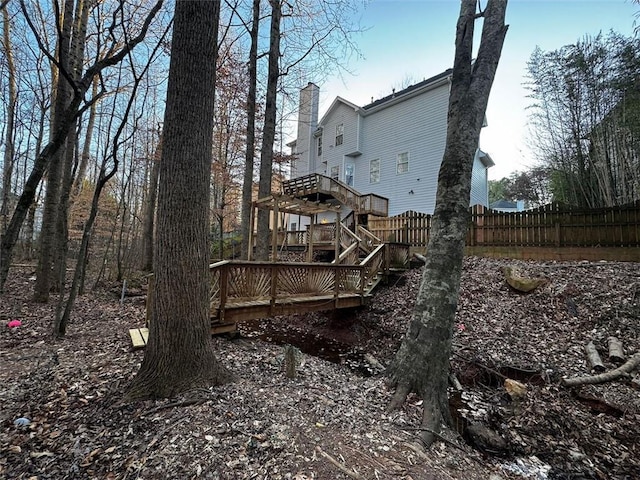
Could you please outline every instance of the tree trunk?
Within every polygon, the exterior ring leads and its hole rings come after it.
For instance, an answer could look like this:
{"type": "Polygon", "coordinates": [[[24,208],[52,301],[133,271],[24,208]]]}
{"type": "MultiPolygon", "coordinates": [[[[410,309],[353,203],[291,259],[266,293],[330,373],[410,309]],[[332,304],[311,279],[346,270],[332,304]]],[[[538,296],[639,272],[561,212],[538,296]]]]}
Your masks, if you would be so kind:
{"type": "Polygon", "coordinates": [[[423,397],[423,442],[428,446],[433,442],[444,423],[451,424],[448,406],[447,386],[454,320],[457,307],[466,233],[469,219],[469,204],[473,159],[478,143],[487,103],[507,28],[504,23],[507,0],[489,0],[485,9],[483,29],[477,59],[472,63],[473,32],[476,17],[475,0],[463,0],[457,25],[456,46],[448,113],[447,142],[438,180],[438,187],[432,229],[427,251],[425,268],[410,325],[388,372],[397,389],[389,408],[397,408],[403,403],[408,393],[415,392],[423,397]]]}
{"type": "Polygon", "coordinates": [[[255,151],[255,126],[256,104],[257,72],[257,55],[260,9],[260,0],[253,0],[253,18],[251,32],[251,43],[248,66],[249,82],[249,88],[247,100],[247,120],[245,164],[243,182],[241,217],[241,259],[247,260],[249,250],[254,245],[249,245],[250,235],[250,230],[254,228],[250,223],[252,217],[251,212],[252,206],[253,184],[254,161],[255,151]]]}
{"type": "MultiPolygon", "coordinates": [[[[90,156],[90,150],[97,110],[97,102],[92,104],[89,113],[89,117],[85,133],[82,152],[80,155],[80,162],[76,174],[72,191],[72,199],[74,199],[80,194],[85,176],[90,156]]],[[[92,91],[92,98],[95,98],[98,94],[99,77],[96,77],[93,82],[92,91]]]]}
{"type": "Polygon", "coordinates": [[[0,200],[0,214],[1,220],[0,231],[0,235],[5,233],[8,223],[8,214],[10,210],[11,192],[11,182],[13,174],[14,158],[14,129],[15,111],[17,100],[16,77],[15,65],[13,59],[13,50],[10,31],[11,25],[8,11],[5,7],[2,11],[3,21],[3,44],[7,67],[8,83],[8,89],[9,93],[7,101],[7,106],[5,132],[5,144],[3,170],[2,191],[2,197],[0,200]]]}
{"type": "MultiPolygon", "coordinates": [[[[34,287],[34,301],[47,303],[53,279],[52,275],[55,261],[55,257],[61,246],[58,243],[60,230],[59,215],[61,215],[60,202],[66,154],[67,138],[61,144],[61,148],[54,154],[50,162],[47,174],[47,185],[45,194],[38,265],[34,287]]],[[[57,76],[58,81],[55,90],[55,103],[51,128],[52,132],[58,132],[63,121],[63,116],[67,111],[70,104],[72,93],[72,87],[68,81],[71,74],[71,64],[70,57],[74,8],[74,0],[65,0],[62,21],[62,28],[59,33],[57,58],[60,69],[67,71],[67,76],[59,72],[57,76]]],[[[71,132],[71,127],[66,133],[71,132]]]]}
{"type": "MultiPolygon", "coordinates": [[[[282,14],[280,0],[270,0],[271,9],[270,44],[268,67],[268,75],[265,110],[265,117],[261,150],[260,167],[260,175],[258,197],[263,198],[271,194],[272,178],[273,150],[276,128],[276,109],[277,86],[279,75],[280,41],[280,24],[282,14]]],[[[258,210],[256,260],[268,260],[271,235],[269,233],[269,211],[264,209],[258,210]]]]}
{"type": "Polygon", "coordinates": [[[143,270],[147,272],[152,272],[153,266],[153,253],[155,221],[157,193],[159,174],[160,161],[161,155],[162,141],[161,139],[153,156],[150,176],[148,186],[145,208],[143,228],[143,270]]]}
{"type": "MultiPolygon", "coordinates": [[[[38,153],[31,171],[19,199],[6,231],[0,242],[0,293],[2,292],[7,276],[15,245],[22,225],[36,194],[38,186],[53,157],[64,143],[68,131],[74,123],[81,111],[80,107],[84,100],[84,96],[91,85],[95,77],[108,67],[118,64],[140,44],[144,39],[151,23],[163,5],[163,0],[158,0],[150,10],[136,36],[132,38],[119,50],[107,57],[101,58],[87,69],[81,81],[76,85],[77,89],[74,94],[69,107],[62,113],[53,113],[60,116],[61,120],[59,128],[52,133],[52,137],[47,145],[38,153]]],[[[95,96],[89,105],[98,100],[95,96]]]]}
{"type": "Polygon", "coordinates": [[[158,199],[156,254],[154,260],[155,277],[149,338],[140,370],[134,379],[127,395],[128,399],[169,397],[192,388],[220,383],[228,378],[228,374],[216,359],[211,341],[209,301],[209,183],[211,164],[214,106],[216,45],[220,0],[176,0],[165,116],[158,199]]]}

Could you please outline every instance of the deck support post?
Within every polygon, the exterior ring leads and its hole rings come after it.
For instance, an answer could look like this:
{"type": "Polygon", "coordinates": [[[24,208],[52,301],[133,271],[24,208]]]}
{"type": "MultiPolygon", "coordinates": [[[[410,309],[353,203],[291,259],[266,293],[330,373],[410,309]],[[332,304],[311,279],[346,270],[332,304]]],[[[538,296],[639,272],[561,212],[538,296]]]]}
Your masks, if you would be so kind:
{"type": "Polygon", "coordinates": [[[278,242],[277,239],[278,234],[279,212],[279,203],[277,199],[275,199],[274,206],[272,213],[273,217],[272,226],[273,230],[272,231],[272,261],[275,262],[277,261],[278,242]]]}
{"type": "Polygon", "coordinates": [[[340,212],[336,212],[335,231],[335,255],[334,257],[337,264],[338,260],[340,255],[340,245],[341,225],[341,221],[340,212]]]}
{"type": "Polygon", "coordinates": [[[317,219],[317,214],[313,214],[311,217],[311,221],[308,230],[308,245],[307,258],[307,262],[311,263],[313,260],[313,247],[314,229],[314,225],[317,219]]]}
{"type": "Polygon", "coordinates": [[[252,262],[254,244],[254,240],[255,232],[254,234],[255,222],[255,211],[258,207],[256,202],[252,202],[252,207],[250,210],[250,217],[249,238],[248,245],[247,260],[252,262]]]}

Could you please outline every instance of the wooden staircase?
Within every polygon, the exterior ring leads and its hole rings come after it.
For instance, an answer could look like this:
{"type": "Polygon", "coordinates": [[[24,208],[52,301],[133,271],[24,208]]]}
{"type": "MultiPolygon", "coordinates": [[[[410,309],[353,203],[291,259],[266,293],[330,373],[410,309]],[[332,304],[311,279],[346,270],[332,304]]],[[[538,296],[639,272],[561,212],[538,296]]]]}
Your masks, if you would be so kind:
{"type": "MultiPolygon", "coordinates": [[[[283,193],[294,199],[317,202],[333,198],[352,209],[352,213],[339,223],[317,225],[309,232],[284,232],[283,242],[276,242],[281,245],[296,243],[312,252],[316,245],[322,247],[337,245],[333,263],[222,261],[210,265],[210,311],[212,334],[236,331],[238,322],[297,313],[358,307],[367,304],[375,287],[393,270],[406,268],[409,262],[409,245],[396,243],[385,243],[355,221],[355,216],[369,214],[387,216],[388,199],[372,194],[362,195],[344,183],[319,174],[313,174],[284,182],[283,193]]],[[[148,337],[148,328],[130,329],[134,347],[145,347],[148,337]]],[[[147,295],[147,326],[151,318],[151,295],[147,295]]],[[[149,292],[153,291],[151,276],[149,292]]]]}

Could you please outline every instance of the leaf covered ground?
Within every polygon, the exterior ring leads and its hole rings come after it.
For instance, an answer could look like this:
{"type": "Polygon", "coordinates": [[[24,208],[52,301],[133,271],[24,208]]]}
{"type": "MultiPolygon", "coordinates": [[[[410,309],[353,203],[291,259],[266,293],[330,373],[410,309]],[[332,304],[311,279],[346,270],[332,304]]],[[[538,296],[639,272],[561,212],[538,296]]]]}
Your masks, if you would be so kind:
{"type": "Polygon", "coordinates": [[[145,353],[131,349],[128,329],[144,323],[144,297],[128,297],[120,305],[119,286],[109,286],[79,298],[66,339],[54,340],[48,335],[55,306],[31,303],[32,270],[15,268],[0,302],[0,478],[23,479],[433,479],[634,479],[640,471],[640,398],[638,371],[612,382],[570,389],[561,385],[562,378],[590,374],[583,347],[593,340],[608,370],[617,367],[607,359],[607,338],[613,335],[622,341],[627,358],[640,351],[640,263],[532,262],[466,257],[455,333],[452,370],[460,385],[451,391],[453,416],[462,438],[450,432],[425,453],[418,444],[421,402],[412,396],[400,412],[386,413],[391,394],[379,369],[393,357],[410,317],[421,274],[420,267],[393,278],[376,292],[369,306],[359,311],[301,315],[263,320],[244,325],[238,338],[214,338],[218,356],[236,376],[235,383],[193,391],[174,399],[123,404],[121,400],[145,353]],[[517,293],[506,284],[502,269],[512,265],[528,276],[547,279],[541,287],[528,294],[517,293]],[[297,345],[297,377],[288,379],[283,369],[284,344],[297,345]],[[514,400],[503,387],[506,377],[526,385],[525,397],[514,400]],[[478,425],[501,440],[491,445],[473,434],[478,425]],[[20,327],[8,328],[6,323],[18,319],[20,327]]]}

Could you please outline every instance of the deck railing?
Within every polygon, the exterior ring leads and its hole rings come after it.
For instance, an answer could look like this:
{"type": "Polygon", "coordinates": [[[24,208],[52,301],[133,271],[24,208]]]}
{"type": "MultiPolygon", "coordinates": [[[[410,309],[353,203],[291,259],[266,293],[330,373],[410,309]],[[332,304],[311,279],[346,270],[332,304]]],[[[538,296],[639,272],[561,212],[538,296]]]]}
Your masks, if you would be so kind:
{"type": "Polygon", "coordinates": [[[330,195],[360,214],[367,214],[385,216],[388,214],[388,199],[384,197],[374,194],[361,194],[357,191],[344,183],[330,177],[318,174],[311,174],[288,180],[283,183],[283,193],[292,196],[304,196],[319,193],[330,195]]]}
{"type": "Polygon", "coordinates": [[[272,305],[280,301],[287,301],[296,297],[321,297],[332,296],[337,297],[342,294],[364,294],[366,268],[358,265],[346,265],[323,263],[308,263],[294,262],[286,263],[223,261],[210,265],[211,276],[210,301],[211,310],[222,309],[231,304],[269,301],[272,305]]]}

